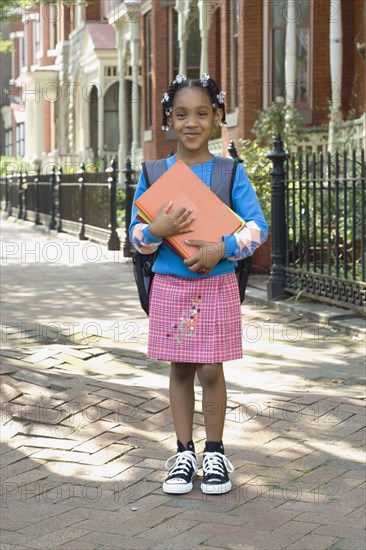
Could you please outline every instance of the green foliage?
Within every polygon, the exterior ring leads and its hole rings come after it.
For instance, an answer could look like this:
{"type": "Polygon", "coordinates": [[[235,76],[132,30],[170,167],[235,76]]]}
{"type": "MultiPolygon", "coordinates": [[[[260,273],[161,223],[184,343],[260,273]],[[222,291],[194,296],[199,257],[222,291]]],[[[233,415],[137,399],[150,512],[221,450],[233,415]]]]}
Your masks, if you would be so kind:
{"type": "Polygon", "coordinates": [[[0,53],[2,53],[3,54],[12,52],[13,48],[13,44],[12,40],[3,40],[2,38],[2,34],[0,31],[0,53]]]}
{"type": "Polygon", "coordinates": [[[38,7],[42,5],[62,4],[67,5],[72,5],[76,1],[72,0],[8,0],[0,0],[0,22],[15,21],[20,19],[23,11],[28,8],[33,7],[38,7]]]}
{"type": "Polygon", "coordinates": [[[125,209],[126,211],[125,202],[125,191],[122,189],[117,189],[117,223],[119,227],[124,227],[125,225],[125,209]]]}
{"type": "Polygon", "coordinates": [[[259,201],[268,224],[271,222],[271,192],[270,183],[271,177],[270,175],[272,163],[266,157],[269,151],[269,149],[260,145],[257,141],[244,140],[240,140],[239,145],[240,148],[239,155],[243,160],[243,164],[251,182],[257,194],[259,201]]]}
{"type": "Polygon", "coordinates": [[[256,135],[255,140],[239,140],[238,154],[243,159],[245,168],[254,187],[268,224],[270,227],[271,221],[271,190],[270,186],[272,163],[266,157],[272,147],[274,135],[280,133],[285,151],[289,151],[294,148],[298,141],[302,139],[302,125],[301,117],[298,112],[293,106],[278,103],[274,103],[267,109],[260,112],[258,118],[254,124],[252,132],[256,135]]]}
{"type": "Polygon", "coordinates": [[[291,151],[302,138],[302,119],[297,109],[292,106],[278,103],[273,103],[265,110],[260,112],[259,116],[255,123],[252,130],[256,137],[256,141],[268,147],[272,146],[273,139],[275,134],[280,133],[285,151],[291,151]]]}
{"type": "Polygon", "coordinates": [[[29,172],[34,171],[34,167],[33,163],[25,162],[22,157],[11,157],[1,156],[0,163],[0,176],[3,177],[10,173],[18,173],[29,172]]]}
{"type": "Polygon", "coordinates": [[[35,4],[29,0],[0,0],[0,22],[10,21],[14,21],[20,19],[22,10],[35,4]]]}

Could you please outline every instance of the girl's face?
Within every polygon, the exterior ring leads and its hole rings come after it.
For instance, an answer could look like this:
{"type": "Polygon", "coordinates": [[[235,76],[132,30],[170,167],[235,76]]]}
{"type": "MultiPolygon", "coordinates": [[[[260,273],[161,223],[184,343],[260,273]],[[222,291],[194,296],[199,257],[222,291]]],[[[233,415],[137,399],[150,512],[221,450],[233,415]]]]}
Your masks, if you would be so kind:
{"type": "Polygon", "coordinates": [[[196,87],[190,88],[186,87],[178,91],[174,97],[173,110],[168,119],[168,124],[175,130],[178,142],[178,150],[181,155],[193,156],[198,158],[208,153],[208,143],[213,129],[220,121],[222,117],[222,109],[213,110],[212,105],[212,101],[209,95],[205,90],[196,87]]]}

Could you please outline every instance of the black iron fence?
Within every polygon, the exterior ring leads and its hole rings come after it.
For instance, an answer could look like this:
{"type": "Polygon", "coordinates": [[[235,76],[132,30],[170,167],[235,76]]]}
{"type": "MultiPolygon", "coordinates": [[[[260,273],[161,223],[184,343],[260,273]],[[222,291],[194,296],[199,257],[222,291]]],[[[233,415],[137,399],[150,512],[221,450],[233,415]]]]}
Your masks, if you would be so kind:
{"type": "Polygon", "coordinates": [[[298,294],[365,312],[366,296],[365,259],[365,165],[364,150],[358,156],[354,150],[351,155],[346,152],[325,155],[312,153],[287,156],[283,150],[280,136],[276,136],[273,151],[267,156],[273,163],[271,188],[272,204],[271,232],[272,236],[272,264],[268,285],[268,294],[271,299],[283,296],[287,293],[298,294]]]}
{"type": "Polygon", "coordinates": [[[61,169],[54,166],[49,174],[41,174],[39,167],[33,176],[25,173],[11,174],[0,180],[0,194],[1,208],[11,215],[20,219],[32,221],[37,225],[42,224],[59,232],[63,231],[74,235],[81,239],[89,239],[106,244],[110,250],[120,250],[120,242],[117,232],[116,188],[117,184],[117,164],[114,158],[106,172],[86,173],[83,163],[75,174],[63,174],[61,169]]]}
{"type": "MultiPolygon", "coordinates": [[[[364,150],[359,154],[337,153],[333,155],[313,154],[286,155],[282,147],[281,137],[277,135],[274,141],[274,147],[267,157],[273,162],[271,181],[271,249],[272,261],[268,282],[268,298],[273,299],[298,294],[365,312],[366,295],[365,232],[365,165],[364,150]]],[[[38,173],[31,177],[26,174],[10,175],[0,181],[0,194],[1,208],[13,216],[47,226],[51,229],[72,233],[82,239],[90,239],[106,243],[111,250],[120,250],[120,243],[117,230],[116,186],[117,178],[117,166],[115,159],[105,173],[86,173],[84,164],[76,174],[66,175],[54,168],[49,175],[38,173]]],[[[124,168],[126,195],[126,229],[129,224],[133,197],[137,176],[128,160],[124,168]]],[[[126,237],[123,250],[126,257],[131,256],[133,251],[126,230],[126,237]]],[[[237,157],[235,145],[231,142],[229,150],[231,156],[237,157]]]]}

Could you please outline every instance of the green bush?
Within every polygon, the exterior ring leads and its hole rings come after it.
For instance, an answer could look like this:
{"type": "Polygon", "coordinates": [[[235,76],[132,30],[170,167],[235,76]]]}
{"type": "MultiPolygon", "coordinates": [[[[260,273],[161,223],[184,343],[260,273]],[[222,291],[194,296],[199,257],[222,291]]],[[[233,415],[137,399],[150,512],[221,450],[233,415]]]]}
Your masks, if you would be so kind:
{"type": "Polygon", "coordinates": [[[126,210],[125,205],[126,204],[125,197],[125,191],[122,189],[117,189],[117,223],[119,227],[124,227],[125,225],[125,214],[126,210]]]}
{"type": "Polygon", "coordinates": [[[272,164],[270,160],[266,158],[267,154],[272,150],[274,137],[278,132],[281,136],[285,152],[292,151],[298,141],[302,139],[301,117],[296,109],[292,106],[279,103],[274,103],[267,109],[260,112],[252,130],[255,135],[255,140],[239,140],[238,155],[243,159],[245,168],[256,192],[269,227],[271,223],[271,187],[270,187],[272,164]]]}
{"type": "Polygon", "coordinates": [[[244,140],[240,140],[239,144],[240,150],[239,156],[243,159],[243,164],[251,182],[256,192],[257,196],[268,224],[269,226],[271,222],[271,193],[270,182],[271,178],[270,174],[272,164],[266,157],[269,151],[267,147],[262,147],[256,141],[244,140]]]}
{"type": "Polygon", "coordinates": [[[302,120],[298,110],[292,106],[279,103],[272,103],[268,108],[260,112],[258,118],[254,124],[252,132],[256,135],[255,140],[262,145],[272,148],[273,140],[275,134],[280,133],[285,151],[290,152],[303,137],[302,120]]]}
{"type": "Polygon", "coordinates": [[[8,173],[12,173],[34,172],[34,163],[25,162],[22,157],[10,157],[2,156],[0,162],[0,176],[5,177],[8,173]]]}

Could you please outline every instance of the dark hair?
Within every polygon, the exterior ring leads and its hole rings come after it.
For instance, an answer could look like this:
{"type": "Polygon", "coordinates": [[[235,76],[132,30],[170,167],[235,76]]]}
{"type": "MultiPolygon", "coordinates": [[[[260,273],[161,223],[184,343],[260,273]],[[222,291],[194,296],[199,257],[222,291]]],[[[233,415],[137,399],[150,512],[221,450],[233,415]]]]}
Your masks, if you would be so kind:
{"type": "Polygon", "coordinates": [[[208,95],[212,101],[212,106],[214,110],[219,108],[222,110],[223,114],[221,122],[226,125],[226,116],[224,100],[225,92],[220,92],[217,83],[208,75],[204,74],[201,79],[188,79],[183,75],[178,75],[171,83],[168,89],[168,91],[163,94],[162,102],[162,129],[164,130],[168,129],[167,122],[168,116],[171,114],[173,106],[174,98],[177,92],[186,87],[193,88],[198,88],[204,90],[208,95]]]}

